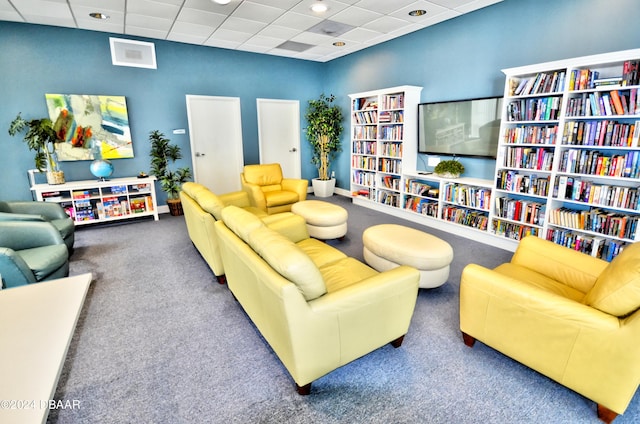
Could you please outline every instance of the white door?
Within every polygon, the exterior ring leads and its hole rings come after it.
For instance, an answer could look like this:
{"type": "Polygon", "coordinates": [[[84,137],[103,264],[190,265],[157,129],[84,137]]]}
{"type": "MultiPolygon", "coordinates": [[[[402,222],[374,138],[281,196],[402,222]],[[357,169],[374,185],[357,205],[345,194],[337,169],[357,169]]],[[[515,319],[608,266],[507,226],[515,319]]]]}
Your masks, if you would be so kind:
{"type": "Polygon", "coordinates": [[[291,178],[301,178],[300,147],[300,122],[299,101],[295,100],[257,99],[257,109],[260,157],[260,163],[280,163],[282,168],[284,177],[291,178]]]}
{"type": "Polygon", "coordinates": [[[220,194],[241,190],[240,175],[244,167],[241,121],[240,99],[233,97],[222,97],[187,95],[186,97],[194,177],[194,181],[204,185],[215,193],[220,194]]]}

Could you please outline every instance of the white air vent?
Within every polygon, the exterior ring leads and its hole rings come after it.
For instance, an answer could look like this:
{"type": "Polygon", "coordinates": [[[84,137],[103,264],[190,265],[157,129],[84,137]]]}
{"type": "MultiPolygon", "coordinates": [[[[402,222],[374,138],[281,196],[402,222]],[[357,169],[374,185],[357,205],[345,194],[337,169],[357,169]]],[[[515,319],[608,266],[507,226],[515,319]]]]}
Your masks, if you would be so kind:
{"type": "Polygon", "coordinates": [[[121,39],[110,37],[111,55],[113,65],[120,66],[137,67],[153,69],[157,69],[155,50],[155,46],[153,43],[121,39]]]}

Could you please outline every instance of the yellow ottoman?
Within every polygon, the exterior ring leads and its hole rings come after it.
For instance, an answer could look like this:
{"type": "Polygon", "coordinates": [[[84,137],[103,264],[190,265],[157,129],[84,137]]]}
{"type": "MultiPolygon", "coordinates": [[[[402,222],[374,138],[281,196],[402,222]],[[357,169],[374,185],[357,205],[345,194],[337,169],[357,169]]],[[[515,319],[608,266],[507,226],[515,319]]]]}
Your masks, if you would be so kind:
{"type": "Polygon", "coordinates": [[[337,205],[323,201],[315,200],[305,200],[293,204],[290,211],[304,218],[306,222],[309,235],[314,238],[323,240],[336,239],[344,237],[347,231],[347,224],[348,214],[345,209],[337,205]]]}
{"type": "Polygon", "coordinates": [[[403,265],[412,266],[420,271],[420,280],[419,287],[424,288],[434,288],[443,285],[449,277],[450,265],[453,259],[453,250],[447,242],[434,236],[418,230],[395,224],[383,224],[370,227],[363,232],[363,252],[364,258],[368,265],[381,272],[403,265]]]}

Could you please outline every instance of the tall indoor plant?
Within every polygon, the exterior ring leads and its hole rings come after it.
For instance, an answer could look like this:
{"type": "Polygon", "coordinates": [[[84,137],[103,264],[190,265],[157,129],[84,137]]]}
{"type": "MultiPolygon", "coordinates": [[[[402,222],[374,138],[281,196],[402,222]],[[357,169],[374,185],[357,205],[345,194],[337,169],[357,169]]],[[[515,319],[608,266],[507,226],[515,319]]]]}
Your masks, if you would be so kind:
{"type": "Polygon", "coordinates": [[[35,152],[35,167],[42,172],[46,172],[48,184],[61,184],[65,182],[64,177],[64,173],[59,168],[57,158],[55,152],[55,144],[60,141],[53,127],[52,121],[48,118],[25,120],[19,112],[17,116],[10,124],[8,132],[11,136],[24,132],[23,141],[26,142],[29,149],[35,152]]]}
{"type": "Polygon", "coordinates": [[[341,109],[334,103],[335,99],[335,95],[329,95],[321,94],[319,98],[309,101],[307,110],[305,116],[307,123],[306,132],[306,136],[313,149],[311,162],[318,168],[318,177],[312,180],[315,195],[321,197],[327,197],[332,195],[335,184],[335,178],[331,178],[329,173],[331,162],[334,159],[337,152],[341,151],[341,147],[340,136],[343,130],[342,122],[343,118],[341,109]]]}
{"type": "Polygon", "coordinates": [[[192,175],[189,167],[185,167],[174,170],[170,170],[170,165],[177,160],[182,158],[181,150],[179,146],[172,144],[164,134],[157,130],[150,131],[149,139],[151,146],[150,154],[151,158],[151,174],[155,175],[160,183],[162,190],[166,192],[168,197],[167,202],[171,215],[180,215],[183,213],[179,193],[181,189],[181,184],[190,179],[192,175]]]}

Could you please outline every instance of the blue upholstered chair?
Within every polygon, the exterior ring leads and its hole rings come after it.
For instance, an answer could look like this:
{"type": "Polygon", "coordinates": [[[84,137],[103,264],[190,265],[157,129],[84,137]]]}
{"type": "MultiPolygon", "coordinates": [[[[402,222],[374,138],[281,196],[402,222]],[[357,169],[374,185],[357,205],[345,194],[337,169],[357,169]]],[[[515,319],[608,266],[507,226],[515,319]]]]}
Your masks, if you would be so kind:
{"type": "Polygon", "coordinates": [[[73,252],[74,239],[75,237],[74,232],[75,228],[73,220],[69,217],[60,205],[56,203],[31,201],[0,201],[0,221],[38,221],[51,223],[60,233],[68,249],[69,253],[73,252]]]}
{"type": "Polygon", "coordinates": [[[58,230],[50,222],[26,221],[0,221],[0,274],[3,288],[9,288],[68,276],[69,270],[69,255],[67,247],[58,230]]]}

